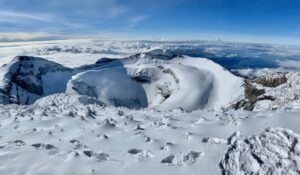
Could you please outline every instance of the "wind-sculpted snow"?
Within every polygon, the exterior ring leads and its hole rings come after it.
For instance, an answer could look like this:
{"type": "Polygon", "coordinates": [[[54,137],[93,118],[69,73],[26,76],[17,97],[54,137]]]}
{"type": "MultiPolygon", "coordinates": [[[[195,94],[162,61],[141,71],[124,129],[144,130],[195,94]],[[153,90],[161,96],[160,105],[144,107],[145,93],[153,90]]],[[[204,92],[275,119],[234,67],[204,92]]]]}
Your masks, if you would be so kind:
{"type": "Polygon", "coordinates": [[[186,111],[190,111],[207,108],[218,108],[227,106],[233,99],[242,94],[241,86],[242,84],[242,79],[235,76],[217,64],[207,59],[180,56],[169,50],[154,49],[147,52],[139,53],[123,59],[115,59],[103,58],[99,60],[94,64],[86,65],[71,69],[64,67],[59,64],[40,58],[23,56],[15,58],[13,62],[2,67],[1,73],[3,76],[1,91],[1,99],[3,104],[9,103],[26,104],[31,104],[38,99],[56,93],[64,93],[86,95],[96,99],[108,106],[120,106],[137,109],[150,107],[164,110],[181,109],[186,111]]]}
{"type": "Polygon", "coordinates": [[[288,129],[278,128],[271,128],[267,129],[261,134],[252,136],[243,140],[238,138],[234,138],[237,140],[233,140],[224,157],[219,166],[222,168],[222,174],[226,175],[237,174],[241,175],[252,174],[272,174],[289,175],[293,175],[300,174],[300,135],[288,129]]]}

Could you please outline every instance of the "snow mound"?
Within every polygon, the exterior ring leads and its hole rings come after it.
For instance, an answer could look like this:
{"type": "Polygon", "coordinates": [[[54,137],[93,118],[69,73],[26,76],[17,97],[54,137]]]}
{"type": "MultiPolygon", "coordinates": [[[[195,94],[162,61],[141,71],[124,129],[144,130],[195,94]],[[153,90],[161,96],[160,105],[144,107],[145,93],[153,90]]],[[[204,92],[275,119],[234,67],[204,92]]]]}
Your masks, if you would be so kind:
{"type": "Polygon", "coordinates": [[[231,144],[224,157],[220,164],[222,170],[222,174],[238,174],[242,175],[247,174],[300,174],[300,135],[293,132],[292,130],[280,128],[269,128],[259,135],[255,135],[243,140],[238,139],[231,144]]]}
{"type": "Polygon", "coordinates": [[[213,83],[214,77],[211,72],[199,69],[195,67],[183,65],[167,65],[169,66],[165,71],[175,76],[178,80],[178,84],[179,88],[175,90],[172,95],[161,104],[160,108],[165,110],[176,109],[180,108],[186,111],[192,111],[198,109],[202,109],[206,107],[212,95],[210,90],[214,87],[213,83]]]}
{"type": "Polygon", "coordinates": [[[211,88],[211,94],[207,106],[206,104],[206,108],[213,108],[217,109],[228,106],[231,103],[243,94],[243,90],[242,86],[243,82],[243,79],[234,75],[223,67],[216,63],[208,59],[204,58],[197,58],[186,56],[182,57],[178,57],[172,61],[175,63],[193,67],[203,71],[207,71],[211,73],[213,77],[213,85],[211,88]]]}

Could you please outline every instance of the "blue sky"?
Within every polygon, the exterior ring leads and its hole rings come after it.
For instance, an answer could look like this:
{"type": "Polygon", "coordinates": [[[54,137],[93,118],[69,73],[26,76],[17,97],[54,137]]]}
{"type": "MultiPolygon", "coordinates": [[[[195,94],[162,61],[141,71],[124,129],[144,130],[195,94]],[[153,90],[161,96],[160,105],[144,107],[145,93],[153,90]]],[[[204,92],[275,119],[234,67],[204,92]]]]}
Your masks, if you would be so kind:
{"type": "Polygon", "coordinates": [[[85,37],[139,39],[171,39],[175,40],[204,39],[217,39],[239,41],[283,43],[294,44],[300,44],[300,0],[0,0],[0,38],[19,38],[23,39],[40,38],[54,38],[65,37],[76,38],[85,37]]]}

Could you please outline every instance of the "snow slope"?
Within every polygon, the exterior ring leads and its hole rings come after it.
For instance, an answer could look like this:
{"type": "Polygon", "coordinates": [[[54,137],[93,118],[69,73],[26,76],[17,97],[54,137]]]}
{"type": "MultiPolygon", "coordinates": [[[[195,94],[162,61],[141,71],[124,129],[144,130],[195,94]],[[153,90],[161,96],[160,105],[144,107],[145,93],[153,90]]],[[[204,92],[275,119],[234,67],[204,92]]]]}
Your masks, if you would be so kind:
{"type": "Polygon", "coordinates": [[[198,110],[191,113],[186,113],[179,110],[168,112],[161,112],[153,109],[135,110],[130,110],[126,108],[104,107],[98,105],[90,98],[73,95],[57,94],[40,99],[35,104],[26,106],[9,105],[1,106],[0,111],[1,115],[0,126],[0,174],[7,174],[129,174],[175,174],[222,174],[223,170],[229,174],[253,172],[269,173],[274,172],[283,172],[280,174],[288,174],[299,171],[299,135],[300,131],[298,123],[300,122],[299,111],[282,111],[272,112],[268,110],[260,112],[231,111],[226,113],[214,111],[198,110]],[[276,127],[291,129],[271,129],[264,131],[266,127],[276,127]],[[257,160],[250,155],[252,151],[258,156],[257,160]],[[262,159],[264,163],[255,161],[262,159]],[[277,160],[283,160],[280,165],[277,160]],[[272,153],[268,149],[276,151],[272,153]],[[242,161],[236,161],[240,157],[242,161]],[[250,147],[253,142],[254,147],[250,147]]]}
{"type": "Polygon", "coordinates": [[[225,106],[229,104],[235,99],[242,95],[243,93],[243,88],[241,88],[243,83],[243,79],[234,75],[227,70],[221,66],[215,63],[210,60],[204,58],[200,58],[196,59],[191,57],[186,56],[185,59],[183,59],[173,60],[177,63],[195,67],[202,70],[206,70],[212,73],[214,77],[213,82],[212,92],[212,96],[209,101],[209,105],[214,108],[219,107],[225,106]]]}

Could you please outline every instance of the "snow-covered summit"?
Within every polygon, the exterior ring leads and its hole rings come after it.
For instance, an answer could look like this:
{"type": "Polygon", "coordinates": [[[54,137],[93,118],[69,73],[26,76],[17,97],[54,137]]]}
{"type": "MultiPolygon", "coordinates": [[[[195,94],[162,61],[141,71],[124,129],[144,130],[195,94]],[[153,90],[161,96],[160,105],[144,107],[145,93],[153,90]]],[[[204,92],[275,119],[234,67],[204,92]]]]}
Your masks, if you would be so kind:
{"type": "MultiPolygon", "coordinates": [[[[77,92],[79,94],[92,96],[100,99],[104,97],[103,101],[109,101],[116,98],[107,94],[117,94],[114,92],[117,88],[119,93],[131,94],[139,91],[146,94],[146,99],[142,98],[134,98],[127,101],[145,101],[148,107],[153,107],[164,110],[180,108],[186,111],[192,111],[197,109],[210,108],[217,108],[224,107],[235,98],[242,94],[241,86],[243,82],[242,79],[235,76],[225,69],[217,64],[207,59],[181,56],[169,50],[154,49],[147,52],[143,52],[123,59],[114,60],[104,59],[97,62],[102,64],[108,62],[113,65],[114,62],[121,62],[122,64],[118,66],[113,66],[109,68],[97,70],[97,72],[90,72],[81,74],[73,77],[68,86],[71,93],[77,92]],[[120,81],[118,77],[123,77],[122,79],[134,80],[140,86],[131,86],[134,84],[120,81]],[[91,78],[87,74],[97,78],[100,81],[90,81],[91,78]],[[79,87],[87,87],[83,90],[79,87]],[[104,82],[105,78],[110,80],[104,82]]],[[[136,107],[144,108],[144,105],[136,107]]],[[[119,96],[118,102],[122,98],[119,96]]]]}
{"type": "Polygon", "coordinates": [[[154,49],[149,51],[140,53],[121,59],[116,59],[102,58],[94,64],[87,65],[75,68],[68,68],[56,63],[40,58],[23,56],[17,57],[10,63],[1,67],[2,82],[1,80],[2,103],[7,103],[30,104],[42,97],[56,93],[63,93],[84,95],[89,96],[98,100],[105,105],[122,106],[139,109],[139,108],[154,107],[163,110],[169,110],[179,108],[189,111],[206,108],[218,108],[226,106],[234,98],[243,93],[240,89],[242,83],[242,79],[235,76],[217,64],[209,60],[202,58],[196,58],[178,55],[170,50],[154,49]]]}
{"type": "Polygon", "coordinates": [[[24,56],[15,57],[10,63],[3,65],[0,69],[0,102],[3,104],[15,103],[20,104],[33,104],[36,100],[55,93],[62,93],[83,95],[96,99],[99,103],[109,106],[120,106],[137,109],[146,108],[153,108],[164,110],[181,109],[185,111],[193,111],[199,109],[236,109],[241,109],[252,110],[269,108],[276,109],[284,106],[288,107],[299,106],[298,81],[299,77],[298,73],[278,73],[261,77],[251,80],[245,80],[232,74],[221,66],[208,59],[178,55],[170,50],[153,49],[146,52],[142,52],[122,59],[106,58],[99,59],[96,63],[73,68],[69,68],[43,58],[24,56]]]}

